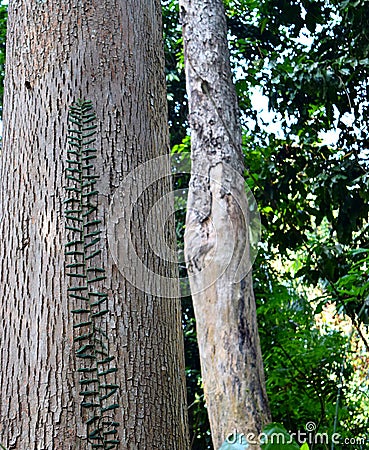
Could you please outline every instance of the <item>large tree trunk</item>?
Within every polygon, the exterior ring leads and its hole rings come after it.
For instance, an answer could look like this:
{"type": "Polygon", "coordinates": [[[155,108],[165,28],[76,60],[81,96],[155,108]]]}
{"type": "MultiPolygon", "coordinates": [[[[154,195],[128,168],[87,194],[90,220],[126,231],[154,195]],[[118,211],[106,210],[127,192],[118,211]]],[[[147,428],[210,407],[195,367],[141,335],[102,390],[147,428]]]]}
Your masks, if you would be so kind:
{"type": "Polygon", "coordinates": [[[227,436],[235,431],[241,434],[253,433],[257,435],[270,418],[256,318],[256,310],[252,286],[251,267],[249,249],[249,216],[243,176],[243,161],[237,101],[230,68],[225,15],[222,0],[180,0],[184,39],[186,74],[190,113],[192,171],[189,192],[185,239],[185,250],[196,319],[203,381],[214,446],[217,450],[227,436]]]}
{"type": "MultiPolygon", "coordinates": [[[[107,325],[111,351],[118,369],[116,381],[119,386],[118,409],[110,413],[119,424],[118,435],[121,449],[187,449],[187,433],[183,349],[179,302],[171,292],[162,292],[163,300],[152,294],[146,286],[135,286],[127,282],[108,251],[106,231],[108,207],[113,194],[127,173],[142,163],[168,152],[168,141],[161,27],[160,0],[96,0],[56,1],[12,0],[9,6],[8,38],[4,109],[4,136],[0,170],[1,186],[0,200],[2,245],[0,250],[1,276],[0,443],[10,450],[71,450],[92,448],[86,439],[85,412],[81,405],[78,366],[75,355],[73,305],[67,295],[68,281],[66,277],[64,247],[66,237],[63,215],[68,106],[77,98],[87,98],[93,102],[97,116],[97,172],[101,178],[97,181],[99,217],[102,221],[101,256],[96,262],[105,269],[107,277],[99,286],[108,296],[109,319],[107,325]]],[[[170,189],[168,177],[149,187],[133,210],[132,242],[148,268],[163,276],[176,275],[172,265],[156,256],[149,248],[144,223],[152,204],[170,189]]],[[[171,215],[162,208],[162,215],[157,216],[158,226],[171,215]]],[[[173,224],[169,223],[169,240],[175,240],[173,224]]],[[[165,174],[166,166],[157,167],[157,174],[165,174]]]]}

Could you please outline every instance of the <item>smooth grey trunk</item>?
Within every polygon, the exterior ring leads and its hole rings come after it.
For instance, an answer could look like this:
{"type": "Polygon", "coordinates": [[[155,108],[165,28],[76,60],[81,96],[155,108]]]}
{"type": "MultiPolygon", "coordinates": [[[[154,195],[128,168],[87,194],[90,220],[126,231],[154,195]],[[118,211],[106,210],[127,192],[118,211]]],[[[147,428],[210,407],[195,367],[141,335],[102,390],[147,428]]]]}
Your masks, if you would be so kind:
{"type": "Polygon", "coordinates": [[[249,215],[243,175],[244,170],[237,98],[231,74],[224,7],[221,0],[180,0],[180,9],[183,28],[187,89],[190,111],[192,174],[190,182],[185,239],[185,252],[196,319],[203,382],[214,446],[217,450],[230,433],[253,433],[256,437],[270,418],[259,339],[253,290],[249,249],[249,215]]]}
{"type": "MultiPolygon", "coordinates": [[[[4,135],[0,169],[1,188],[0,201],[2,243],[0,250],[0,366],[0,443],[8,450],[73,450],[90,448],[86,440],[86,429],[82,419],[73,335],[72,305],[67,301],[64,248],[65,238],[63,212],[68,105],[79,97],[92,100],[97,116],[98,129],[96,146],[100,217],[103,223],[101,266],[105,267],[107,278],[100,286],[109,294],[109,317],[107,327],[118,370],[116,381],[120,386],[119,409],[114,418],[121,423],[119,428],[120,448],[129,450],[148,449],[184,450],[188,448],[182,332],[179,301],[166,291],[162,299],[142,292],[127,282],[116,267],[107,247],[106,220],[110,199],[126,174],[141,163],[168,152],[167,112],[161,27],[161,6],[159,0],[41,0],[10,0],[9,11],[4,111],[4,135]]],[[[152,204],[172,188],[167,178],[148,188],[135,207],[132,238],[137,251],[150,269],[162,275],[176,275],[171,264],[157,258],[148,248],[144,223],[152,204]]],[[[173,224],[169,222],[169,240],[175,240],[173,224]]],[[[158,225],[169,216],[165,210],[162,217],[157,217],[158,225]]],[[[165,172],[165,167],[157,167],[158,173],[165,172]]]]}

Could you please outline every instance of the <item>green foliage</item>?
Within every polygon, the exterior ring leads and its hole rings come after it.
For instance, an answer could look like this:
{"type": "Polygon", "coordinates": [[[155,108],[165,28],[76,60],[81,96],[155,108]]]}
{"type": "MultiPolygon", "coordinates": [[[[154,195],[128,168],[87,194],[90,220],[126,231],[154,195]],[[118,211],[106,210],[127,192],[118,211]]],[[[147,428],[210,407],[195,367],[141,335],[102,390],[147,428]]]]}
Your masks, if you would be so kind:
{"type": "Polygon", "coordinates": [[[72,312],[77,319],[73,326],[75,333],[76,357],[81,360],[81,364],[77,370],[80,375],[80,394],[82,398],[81,407],[87,412],[83,414],[87,425],[87,435],[91,448],[116,449],[119,442],[116,436],[118,424],[111,415],[119,406],[115,401],[119,387],[114,381],[114,375],[117,369],[114,363],[114,357],[109,354],[109,344],[104,317],[107,313],[108,294],[99,287],[106,278],[105,271],[98,263],[101,252],[99,245],[101,232],[99,226],[101,222],[97,217],[97,194],[96,184],[99,177],[95,174],[93,161],[96,157],[97,150],[93,147],[97,127],[95,114],[90,101],[79,100],[69,107],[69,118],[66,178],[67,182],[65,208],[66,229],[69,235],[69,242],[65,243],[67,261],[66,274],[71,280],[67,290],[72,312]]]}
{"type": "Polygon", "coordinates": [[[369,249],[360,248],[347,252],[347,269],[344,275],[340,277],[329,287],[332,294],[339,298],[341,303],[346,311],[352,315],[356,313],[356,307],[358,303],[362,305],[360,312],[357,315],[359,320],[360,320],[367,324],[369,323],[369,319],[368,315],[369,311],[368,307],[369,293],[369,249]]]}
{"type": "Polygon", "coordinates": [[[187,104],[183,54],[182,47],[182,33],[179,18],[179,11],[178,0],[162,0],[163,12],[163,23],[164,41],[166,65],[166,77],[168,89],[168,105],[169,121],[171,133],[171,139],[172,145],[181,143],[187,132],[187,117],[188,111],[187,104]]]}
{"type": "MultiPolygon", "coordinates": [[[[331,418],[327,413],[327,404],[334,403],[337,391],[336,381],[339,376],[343,356],[341,350],[345,345],[347,339],[337,331],[331,330],[326,334],[321,334],[317,328],[314,319],[314,313],[309,303],[302,293],[297,293],[297,286],[287,276],[282,279],[274,272],[272,267],[265,273],[265,265],[254,272],[255,294],[259,305],[258,316],[260,335],[264,352],[264,363],[267,376],[267,388],[274,419],[285,424],[288,429],[295,432],[303,430],[307,422],[314,421],[320,426],[329,426],[331,418]],[[262,279],[267,273],[268,279],[262,279]]],[[[262,259],[266,255],[262,254],[258,256],[262,259]]]]}

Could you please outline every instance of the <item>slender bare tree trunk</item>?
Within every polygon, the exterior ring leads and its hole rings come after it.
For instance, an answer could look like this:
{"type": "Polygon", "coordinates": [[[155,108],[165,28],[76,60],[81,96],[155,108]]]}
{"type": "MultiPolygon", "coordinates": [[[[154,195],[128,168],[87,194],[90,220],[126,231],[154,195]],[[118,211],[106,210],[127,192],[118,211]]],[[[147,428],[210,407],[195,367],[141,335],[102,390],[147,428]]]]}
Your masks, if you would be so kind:
{"type": "MultiPolygon", "coordinates": [[[[71,300],[67,296],[64,245],[66,241],[63,214],[68,107],[74,99],[87,98],[92,101],[97,115],[97,181],[99,216],[102,222],[101,253],[97,263],[105,269],[107,277],[98,287],[108,293],[109,317],[107,327],[111,347],[118,369],[116,381],[119,386],[118,409],[112,412],[118,425],[121,449],[187,449],[187,428],[182,334],[179,302],[171,292],[162,292],[162,298],[142,291],[126,281],[116,266],[107,248],[106,221],[110,200],[124,177],[137,165],[168,152],[168,140],[161,26],[160,0],[40,0],[10,0],[4,110],[4,136],[0,170],[1,185],[0,198],[1,225],[0,348],[0,443],[10,450],[71,450],[92,448],[87,441],[76,360],[71,300]]],[[[131,224],[132,238],[137,253],[151,270],[164,276],[176,274],[173,266],[150,251],[144,225],[145,219],[153,203],[171,188],[167,178],[147,189],[135,207],[131,224]]],[[[169,223],[169,240],[175,240],[173,224],[169,223]]],[[[158,225],[168,217],[168,210],[158,217],[158,225]]],[[[164,177],[166,167],[156,168],[164,177]]]]}
{"type": "Polygon", "coordinates": [[[252,286],[251,267],[249,251],[249,216],[243,176],[243,161],[237,99],[231,75],[225,14],[222,0],[180,0],[184,39],[186,74],[190,113],[192,172],[190,184],[185,239],[185,251],[195,312],[203,381],[214,446],[217,450],[230,433],[252,433],[256,436],[270,419],[256,317],[256,310],[252,286]]]}

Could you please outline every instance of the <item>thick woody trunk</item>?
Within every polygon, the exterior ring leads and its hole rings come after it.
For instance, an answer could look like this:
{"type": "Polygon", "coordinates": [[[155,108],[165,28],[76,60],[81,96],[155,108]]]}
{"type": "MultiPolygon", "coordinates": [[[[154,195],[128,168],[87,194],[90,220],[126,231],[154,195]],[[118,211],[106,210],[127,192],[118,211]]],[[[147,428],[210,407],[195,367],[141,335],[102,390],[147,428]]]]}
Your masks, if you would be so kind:
{"type": "Polygon", "coordinates": [[[256,310],[252,286],[251,267],[249,249],[249,216],[243,176],[243,162],[237,101],[230,68],[225,15],[222,0],[180,0],[183,29],[187,85],[190,113],[192,170],[189,193],[185,240],[185,252],[197,324],[197,331],[205,396],[209,415],[214,446],[217,450],[230,433],[248,434],[252,433],[256,436],[270,419],[256,318],[256,310]]]}
{"type": "MultiPolygon", "coordinates": [[[[136,166],[168,152],[168,141],[161,27],[160,0],[92,0],[58,1],[12,0],[9,6],[8,38],[4,110],[4,135],[0,169],[1,186],[0,197],[1,224],[0,275],[0,357],[0,443],[10,450],[74,450],[91,448],[86,439],[85,413],[81,405],[79,376],[76,372],[75,318],[70,312],[74,306],[68,298],[64,250],[66,240],[65,223],[63,219],[68,106],[79,97],[92,100],[97,115],[96,172],[100,177],[97,183],[99,216],[102,222],[101,255],[95,262],[105,269],[107,278],[98,287],[109,294],[107,328],[112,353],[118,370],[115,381],[119,386],[119,409],[110,411],[118,425],[118,435],[121,449],[187,450],[184,368],[180,305],[171,292],[162,292],[164,299],[145,293],[125,280],[108,251],[106,234],[109,203],[124,177],[136,166]]],[[[170,183],[164,179],[147,189],[135,206],[131,226],[133,243],[138,254],[152,271],[165,276],[176,275],[172,265],[150,251],[144,223],[152,204],[170,189],[170,183]]],[[[158,226],[171,215],[163,209],[163,216],[157,216],[158,226]]],[[[174,239],[174,229],[169,222],[169,239],[174,239]]],[[[165,176],[165,166],[156,169],[165,176]]]]}

